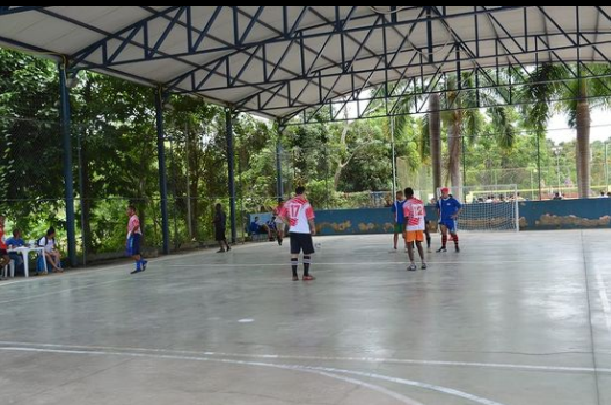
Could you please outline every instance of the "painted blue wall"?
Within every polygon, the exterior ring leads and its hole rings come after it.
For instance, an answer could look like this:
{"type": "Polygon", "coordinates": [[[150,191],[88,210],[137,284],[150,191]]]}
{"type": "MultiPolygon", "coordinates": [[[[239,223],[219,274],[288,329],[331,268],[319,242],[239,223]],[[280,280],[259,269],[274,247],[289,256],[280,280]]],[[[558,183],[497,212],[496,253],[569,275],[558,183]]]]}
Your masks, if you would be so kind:
{"type": "MultiPolygon", "coordinates": [[[[521,230],[557,229],[604,228],[611,228],[611,199],[588,199],[587,200],[531,201],[519,203],[520,226],[521,230]]],[[[319,234],[324,235],[373,234],[393,233],[393,214],[390,207],[365,209],[316,210],[316,222],[319,234]]],[[[433,206],[426,206],[427,218],[435,219],[437,215],[433,206]]]]}
{"type": "Polygon", "coordinates": [[[521,229],[525,230],[542,229],[574,229],[597,228],[607,228],[611,227],[611,199],[585,199],[581,200],[534,201],[520,203],[519,210],[521,220],[520,225],[521,229]]]}

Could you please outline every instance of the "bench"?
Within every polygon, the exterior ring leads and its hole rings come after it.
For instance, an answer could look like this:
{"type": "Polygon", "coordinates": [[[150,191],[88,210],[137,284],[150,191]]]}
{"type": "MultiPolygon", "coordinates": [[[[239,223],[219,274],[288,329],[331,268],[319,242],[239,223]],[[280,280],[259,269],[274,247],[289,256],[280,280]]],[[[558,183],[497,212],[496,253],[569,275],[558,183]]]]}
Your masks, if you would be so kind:
{"type": "Polygon", "coordinates": [[[272,217],[271,213],[257,213],[255,214],[249,214],[249,218],[247,228],[246,230],[249,238],[252,241],[261,241],[268,240],[268,232],[262,233],[250,233],[250,224],[255,221],[253,220],[258,217],[260,221],[266,224],[270,221],[272,217]]]}

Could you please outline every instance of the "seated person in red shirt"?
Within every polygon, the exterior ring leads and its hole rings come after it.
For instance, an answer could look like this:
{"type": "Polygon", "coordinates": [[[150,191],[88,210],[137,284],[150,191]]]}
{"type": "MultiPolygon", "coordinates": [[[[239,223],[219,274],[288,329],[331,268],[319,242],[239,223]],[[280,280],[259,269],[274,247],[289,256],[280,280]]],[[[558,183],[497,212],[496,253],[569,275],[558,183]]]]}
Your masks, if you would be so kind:
{"type": "Polygon", "coordinates": [[[7,250],[6,237],[4,234],[5,220],[5,216],[0,216],[0,267],[3,267],[9,264],[10,260],[7,250]]]}

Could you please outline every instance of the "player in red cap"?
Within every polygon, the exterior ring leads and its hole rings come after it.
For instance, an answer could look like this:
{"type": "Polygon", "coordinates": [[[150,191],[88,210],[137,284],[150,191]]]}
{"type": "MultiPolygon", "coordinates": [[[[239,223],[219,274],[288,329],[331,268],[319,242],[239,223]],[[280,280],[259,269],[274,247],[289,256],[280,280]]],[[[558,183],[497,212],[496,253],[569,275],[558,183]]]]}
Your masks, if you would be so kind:
{"type": "Polygon", "coordinates": [[[459,243],[459,239],[457,233],[457,226],[456,222],[461,210],[461,203],[449,195],[449,188],[441,188],[441,197],[437,203],[439,223],[442,235],[442,246],[437,251],[438,253],[447,251],[446,247],[448,230],[450,233],[455,246],[455,252],[460,252],[459,243]]]}

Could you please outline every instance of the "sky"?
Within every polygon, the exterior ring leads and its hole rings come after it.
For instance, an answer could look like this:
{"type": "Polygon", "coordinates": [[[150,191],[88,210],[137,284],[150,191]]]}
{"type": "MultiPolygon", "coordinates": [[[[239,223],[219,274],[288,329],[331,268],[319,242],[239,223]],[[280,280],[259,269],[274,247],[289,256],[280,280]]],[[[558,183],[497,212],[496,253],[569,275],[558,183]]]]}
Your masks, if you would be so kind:
{"type": "MultiPolygon", "coordinates": [[[[606,111],[599,109],[592,109],[591,120],[590,142],[600,141],[604,141],[611,137],[611,111],[606,111]]],[[[548,125],[548,138],[552,140],[557,144],[570,141],[576,137],[575,130],[568,127],[568,117],[564,114],[560,114],[553,116],[548,125]]]]}
{"type": "MultiPolygon", "coordinates": [[[[591,127],[590,138],[591,142],[599,141],[603,142],[611,138],[611,111],[607,111],[600,109],[593,109],[591,115],[591,127]]],[[[555,114],[550,120],[548,124],[548,131],[547,138],[553,140],[556,145],[564,142],[569,142],[577,137],[574,129],[569,128],[568,123],[568,116],[565,114],[555,114]]],[[[357,103],[352,102],[348,104],[349,117],[356,115],[357,103]]],[[[267,118],[256,117],[265,122],[270,122],[267,118]]],[[[365,105],[366,103],[361,104],[365,105]]]]}

